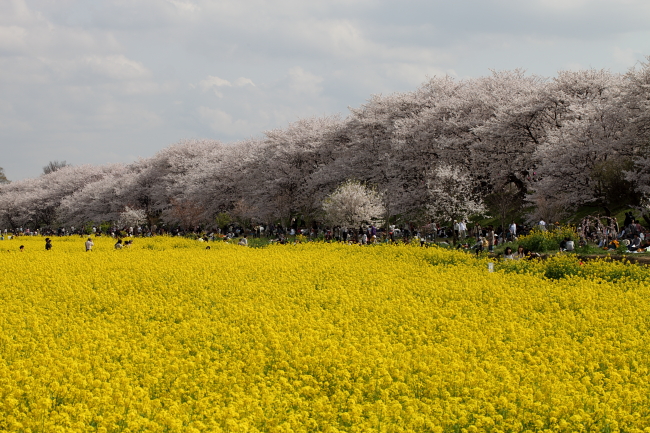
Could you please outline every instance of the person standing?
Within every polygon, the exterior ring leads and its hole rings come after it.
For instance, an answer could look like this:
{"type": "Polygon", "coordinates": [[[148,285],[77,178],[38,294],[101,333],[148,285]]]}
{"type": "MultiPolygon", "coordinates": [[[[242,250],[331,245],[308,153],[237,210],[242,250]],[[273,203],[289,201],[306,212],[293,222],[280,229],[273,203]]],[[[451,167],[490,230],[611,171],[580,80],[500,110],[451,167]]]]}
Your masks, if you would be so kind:
{"type": "Polygon", "coordinates": [[[459,223],[459,235],[462,240],[464,240],[467,236],[467,225],[466,220],[461,220],[459,223]]]}
{"type": "Polygon", "coordinates": [[[52,243],[50,238],[46,238],[45,241],[45,247],[46,251],[48,251],[52,249],[52,243]]]}
{"type": "Polygon", "coordinates": [[[475,223],[473,230],[473,235],[477,241],[478,242],[482,236],[482,229],[479,223],[477,223],[479,222],[475,223]]]}
{"type": "Polygon", "coordinates": [[[513,221],[510,226],[509,229],[513,241],[516,240],[517,230],[517,226],[515,222],[513,221]]]}
{"type": "Polygon", "coordinates": [[[91,251],[94,244],[91,238],[89,237],[85,243],[86,252],[87,252],[91,251]]]}
{"type": "Polygon", "coordinates": [[[495,241],[495,233],[494,229],[492,225],[491,224],[488,228],[487,238],[488,244],[488,248],[490,252],[494,251],[495,241]]]}

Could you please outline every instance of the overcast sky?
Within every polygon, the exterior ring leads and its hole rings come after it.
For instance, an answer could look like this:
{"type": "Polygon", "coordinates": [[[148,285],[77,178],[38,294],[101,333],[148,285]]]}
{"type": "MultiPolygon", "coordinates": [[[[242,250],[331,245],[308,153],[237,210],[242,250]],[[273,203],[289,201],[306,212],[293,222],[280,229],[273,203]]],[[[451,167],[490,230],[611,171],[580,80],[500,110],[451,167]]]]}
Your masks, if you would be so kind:
{"type": "Polygon", "coordinates": [[[526,69],[529,73],[551,77],[559,70],[590,67],[623,73],[650,54],[650,0],[404,0],[400,2],[376,0],[219,0],[0,0],[0,164],[11,181],[39,175],[50,160],[65,160],[71,164],[131,162],[185,138],[212,138],[228,142],[256,136],[302,117],[348,112],[347,107],[358,107],[373,94],[412,91],[430,76],[447,74],[459,78],[486,76],[490,69],[526,69]]]}

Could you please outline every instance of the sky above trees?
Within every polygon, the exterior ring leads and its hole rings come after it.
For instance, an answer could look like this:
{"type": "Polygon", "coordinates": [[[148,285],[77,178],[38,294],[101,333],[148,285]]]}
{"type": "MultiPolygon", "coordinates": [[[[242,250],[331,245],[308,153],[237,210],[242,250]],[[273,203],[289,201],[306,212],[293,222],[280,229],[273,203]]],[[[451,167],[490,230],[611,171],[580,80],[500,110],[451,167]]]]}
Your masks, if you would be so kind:
{"type": "Polygon", "coordinates": [[[70,164],[128,162],[148,156],[181,139],[204,138],[231,141],[261,136],[264,131],[284,127],[300,118],[348,112],[348,107],[359,107],[374,94],[412,91],[429,77],[449,75],[461,79],[489,75],[489,70],[526,69],[528,73],[554,78],[558,71],[592,68],[624,72],[650,54],[650,3],[644,0],[423,1],[392,2],[375,0],[312,2],[293,0],[269,1],[136,0],[88,1],[74,0],[4,0],[0,4],[0,163],[10,181],[38,176],[49,160],[65,160],[70,164]]]}

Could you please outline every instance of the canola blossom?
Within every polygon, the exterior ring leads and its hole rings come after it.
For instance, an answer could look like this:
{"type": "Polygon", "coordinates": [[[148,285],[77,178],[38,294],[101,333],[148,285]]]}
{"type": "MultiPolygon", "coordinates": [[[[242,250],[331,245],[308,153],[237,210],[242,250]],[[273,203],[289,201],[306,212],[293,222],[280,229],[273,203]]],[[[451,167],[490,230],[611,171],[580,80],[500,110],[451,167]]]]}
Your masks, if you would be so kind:
{"type": "Polygon", "coordinates": [[[591,262],[583,264],[565,256],[545,262],[497,263],[495,272],[488,272],[488,259],[436,248],[420,248],[407,245],[362,247],[336,244],[279,245],[256,249],[221,243],[206,243],[174,238],[136,239],[131,249],[113,250],[113,239],[96,238],[93,252],[84,253],[83,238],[53,238],[53,251],[45,252],[43,238],[21,238],[0,242],[0,432],[497,432],[650,431],[650,294],[647,269],[623,263],[591,262]]]}

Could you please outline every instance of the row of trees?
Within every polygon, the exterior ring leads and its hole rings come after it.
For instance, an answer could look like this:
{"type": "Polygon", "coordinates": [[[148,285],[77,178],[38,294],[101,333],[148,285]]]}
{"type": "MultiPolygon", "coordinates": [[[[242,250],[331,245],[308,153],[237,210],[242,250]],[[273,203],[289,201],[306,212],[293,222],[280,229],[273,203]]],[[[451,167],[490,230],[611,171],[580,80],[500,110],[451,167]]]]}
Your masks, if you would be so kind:
{"type": "Polygon", "coordinates": [[[149,220],[190,227],[214,223],[215,216],[225,212],[243,224],[259,221],[322,220],[325,198],[348,180],[359,180],[381,197],[385,218],[420,222],[457,219],[487,208],[492,215],[504,218],[528,203],[533,206],[529,218],[555,220],[559,213],[588,203],[601,207],[605,213],[620,201],[641,205],[650,192],[650,63],[645,63],[623,75],[601,70],[562,71],[553,80],[527,75],[521,70],[499,72],[477,79],[432,78],[413,92],[374,96],[360,108],[351,108],[347,118],[335,116],[302,119],[286,127],[266,132],[262,138],[227,144],[210,140],[186,140],[131,164],[64,166],[38,177],[0,186],[0,223],[12,227],[76,225],[118,220],[126,207],[144,212],[149,220]]]}

